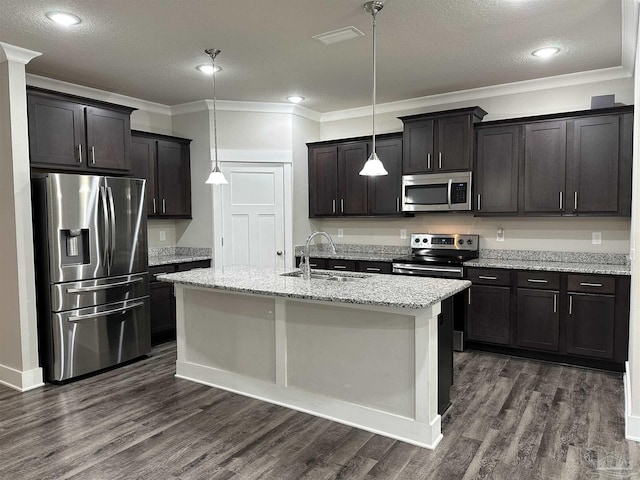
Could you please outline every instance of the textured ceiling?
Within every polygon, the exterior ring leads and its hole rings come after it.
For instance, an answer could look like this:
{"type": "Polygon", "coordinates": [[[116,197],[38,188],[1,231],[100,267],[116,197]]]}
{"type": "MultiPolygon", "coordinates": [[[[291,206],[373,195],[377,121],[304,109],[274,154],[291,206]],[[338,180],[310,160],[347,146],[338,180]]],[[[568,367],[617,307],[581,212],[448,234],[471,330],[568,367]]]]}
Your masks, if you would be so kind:
{"type": "MultiPolygon", "coordinates": [[[[211,79],[196,71],[194,66],[211,61],[203,52],[208,46],[223,50],[218,60],[224,71],[217,75],[217,95],[220,100],[284,102],[287,94],[298,93],[308,98],[303,105],[321,113],[371,104],[371,16],[362,9],[363,0],[157,0],[1,0],[0,5],[0,41],[44,53],[27,65],[27,72],[169,105],[211,98],[211,79]],[[353,25],[366,36],[327,46],[312,39],[313,35],[353,25]],[[46,19],[44,13],[55,8],[81,16],[81,25],[62,29],[46,19]]],[[[446,92],[621,65],[622,12],[621,0],[387,0],[378,17],[378,103],[446,92]],[[562,47],[560,55],[542,61],[529,55],[533,49],[552,44],[562,47]]]]}

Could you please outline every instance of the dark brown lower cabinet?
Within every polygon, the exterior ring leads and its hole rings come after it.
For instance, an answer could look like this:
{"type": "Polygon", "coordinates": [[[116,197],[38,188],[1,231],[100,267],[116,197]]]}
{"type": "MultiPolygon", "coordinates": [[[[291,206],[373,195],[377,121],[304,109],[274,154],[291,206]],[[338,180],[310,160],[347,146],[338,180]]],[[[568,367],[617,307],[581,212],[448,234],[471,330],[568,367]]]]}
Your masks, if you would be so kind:
{"type": "Polygon", "coordinates": [[[559,345],[559,323],[558,302],[559,292],[552,291],[518,288],[517,295],[516,344],[520,347],[538,349],[557,352],[559,345]]]}
{"type": "Polygon", "coordinates": [[[510,344],[510,287],[483,285],[474,285],[469,289],[467,311],[467,339],[477,341],[505,345],[510,344]]]}
{"type": "Polygon", "coordinates": [[[567,337],[567,353],[577,355],[613,359],[614,355],[615,307],[615,297],[610,295],[579,294],[568,292],[567,337]]]}

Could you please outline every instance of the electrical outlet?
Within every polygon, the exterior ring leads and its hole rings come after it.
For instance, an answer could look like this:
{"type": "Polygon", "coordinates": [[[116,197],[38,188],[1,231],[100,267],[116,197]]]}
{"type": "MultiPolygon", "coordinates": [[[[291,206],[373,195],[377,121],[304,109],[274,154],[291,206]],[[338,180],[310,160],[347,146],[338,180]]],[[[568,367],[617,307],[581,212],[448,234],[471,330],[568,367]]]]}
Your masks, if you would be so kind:
{"type": "Polygon", "coordinates": [[[504,229],[499,227],[496,233],[496,241],[499,242],[504,242],[505,236],[504,229]]]}
{"type": "Polygon", "coordinates": [[[592,244],[595,245],[601,245],[602,243],[602,233],[600,232],[592,232],[592,244]]]}
{"type": "Polygon", "coordinates": [[[400,229],[400,238],[402,239],[406,239],[407,235],[407,233],[406,229],[400,229]]]}
{"type": "Polygon", "coordinates": [[[159,230],[159,235],[160,241],[165,241],[166,239],[166,232],[162,230],[160,232],[159,230]]]}
{"type": "Polygon", "coordinates": [[[338,235],[337,233],[338,238],[342,238],[344,236],[343,233],[343,229],[341,228],[338,229],[338,235]]]}

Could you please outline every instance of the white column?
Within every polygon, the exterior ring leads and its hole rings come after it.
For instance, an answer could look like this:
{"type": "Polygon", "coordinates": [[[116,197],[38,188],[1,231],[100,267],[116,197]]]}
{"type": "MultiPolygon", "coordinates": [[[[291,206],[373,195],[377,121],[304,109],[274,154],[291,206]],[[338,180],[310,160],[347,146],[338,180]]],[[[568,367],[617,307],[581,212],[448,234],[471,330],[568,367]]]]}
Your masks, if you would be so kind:
{"type": "Polygon", "coordinates": [[[2,221],[0,234],[0,383],[22,391],[43,385],[42,371],[39,367],[37,333],[34,262],[33,246],[26,96],[25,65],[40,53],[0,42],[0,217],[2,221]]]}

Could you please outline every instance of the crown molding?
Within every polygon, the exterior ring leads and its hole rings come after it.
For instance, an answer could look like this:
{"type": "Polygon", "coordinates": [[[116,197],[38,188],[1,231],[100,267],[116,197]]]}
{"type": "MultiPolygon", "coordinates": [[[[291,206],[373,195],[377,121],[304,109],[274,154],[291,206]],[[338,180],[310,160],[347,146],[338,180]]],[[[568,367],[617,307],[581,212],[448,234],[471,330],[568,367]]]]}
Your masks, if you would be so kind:
{"type": "MultiPolygon", "coordinates": [[[[420,97],[381,104],[376,104],[376,114],[410,110],[458,102],[462,102],[490,97],[522,93],[589,83],[627,78],[632,76],[628,71],[621,67],[609,68],[523,81],[444,93],[428,96],[420,97]]],[[[371,116],[371,106],[368,106],[323,113],[320,119],[321,123],[368,116],[371,116]]]]}
{"type": "MultiPolygon", "coordinates": [[[[248,102],[221,100],[216,100],[216,110],[221,111],[250,112],[255,113],[267,113],[288,114],[302,117],[319,122],[321,118],[320,113],[301,106],[286,103],[256,102],[248,102]]],[[[208,99],[191,102],[172,106],[171,111],[172,115],[177,115],[213,110],[213,101],[208,99]]]]}
{"type": "Polygon", "coordinates": [[[102,101],[126,106],[147,112],[171,116],[171,108],[165,105],[119,94],[67,82],[31,74],[26,74],[26,85],[47,89],[102,101]]]}
{"type": "Polygon", "coordinates": [[[0,42],[0,62],[9,61],[20,63],[25,65],[29,63],[32,59],[41,55],[42,53],[5,43],[0,42]]]}
{"type": "Polygon", "coordinates": [[[624,69],[631,74],[634,73],[638,35],[638,29],[639,7],[638,3],[640,0],[622,0],[622,49],[621,64],[624,69]]]}

